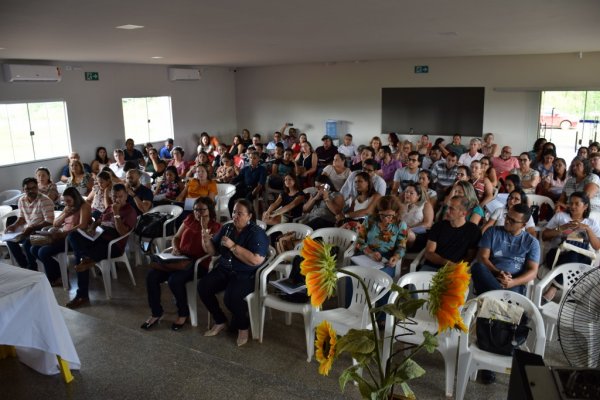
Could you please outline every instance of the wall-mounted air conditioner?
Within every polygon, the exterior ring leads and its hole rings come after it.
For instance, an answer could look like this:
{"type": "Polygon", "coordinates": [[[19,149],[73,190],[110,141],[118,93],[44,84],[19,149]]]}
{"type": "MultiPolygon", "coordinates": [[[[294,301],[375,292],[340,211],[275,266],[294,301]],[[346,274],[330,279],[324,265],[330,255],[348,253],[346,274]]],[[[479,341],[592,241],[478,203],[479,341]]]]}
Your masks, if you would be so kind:
{"type": "Polygon", "coordinates": [[[174,81],[195,81],[201,79],[200,71],[198,69],[178,68],[168,68],[169,80],[174,81]]]}
{"type": "Polygon", "coordinates": [[[5,82],[61,82],[61,77],[60,68],[56,66],[38,65],[5,64],[3,65],[5,82]]]}

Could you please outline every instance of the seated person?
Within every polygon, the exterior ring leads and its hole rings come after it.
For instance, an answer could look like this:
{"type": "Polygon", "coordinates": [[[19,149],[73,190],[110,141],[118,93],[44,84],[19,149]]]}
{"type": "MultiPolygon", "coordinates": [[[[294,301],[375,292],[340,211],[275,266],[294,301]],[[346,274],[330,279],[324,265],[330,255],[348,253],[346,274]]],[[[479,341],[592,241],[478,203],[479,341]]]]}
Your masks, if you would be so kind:
{"type": "Polygon", "coordinates": [[[305,195],[303,191],[299,189],[299,185],[293,172],[286,174],[284,180],[284,190],[263,214],[262,221],[266,223],[268,226],[282,223],[282,216],[286,213],[289,217],[289,223],[294,218],[300,217],[302,214],[303,203],[305,202],[305,195]]]}
{"type": "Polygon", "coordinates": [[[318,162],[318,171],[322,171],[327,165],[331,165],[333,161],[334,156],[338,153],[338,149],[333,143],[332,138],[328,135],[322,136],[322,141],[323,145],[316,148],[315,152],[317,156],[318,162]]]}
{"type": "Polygon", "coordinates": [[[381,176],[386,182],[388,188],[392,188],[395,172],[403,166],[400,161],[393,158],[391,150],[389,146],[383,146],[379,149],[377,158],[380,164],[377,174],[381,176]]]}
{"type": "Polygon", "coordinates": [[[228,153],[221,155],[220,162],[220,166],[217,167],[216,172],[216,181],[219,183],[231,183],[234,179],[239,173],[239,169],[234,165],[232,157],[228,153]]]}
{"type": "Polygon", "coordinates": [[[126,163],[124,154],[123,150],[119,149],[115,149],[113,153],[113,158],[114,156],[115,162],[110,164],[109,168],[111,169],[116,177],[121,180],[125,180],[125,174],[124,168],[126,163]]]}
{"type": "MultiPolygon", "coordinates": [[[[570,194],[566,211],[558,212],[550,219],[542,233],[542,239],[551,243],[545,247],[551,247],[547,254],[545,264],[549,269],[553,265],[557,250],[561,243],[567,240],[571,241],[586,249],[590,247],[595,251],[600,250],[600,226],[590,215],[591,206],[589,196],[583,191],[577,191],[570,194]]],[[[575,262],[591,265],[592,261],[590,258],[571,250],[569,251],[561,252],[556,263],[556,266],[568,263],[575,262]]],[[[551,302],[557,291],[557,286],[551,285],[549,289],[544,293],[544,299],[551,302]]],[[[558,277],[557,282],[562,284],[562,277],[558,277]]]]}
{"type": "Polygon", "coordinates": [[[31,243],[29,239],[30,235],[38,231],[47,226],[51,226],[54,221],[54,203],[46,196],[40,193],[38,187],[37,178],[29,177],[23,180],[22,184],[24,195],[18,199],[18,218],[14,223],[6,227],[5,233],[18,232],[23,229],[18,237],[19,241],[11,240],[5,242],[16,263],[21,267],[37,271],[37,264],[35,256],[31,252],[31,243]]]}
{"type": "Polygon", "coordinates": [[[165,145],[160,149],[159,153],[159,157],[162,159],[170,159],[172,158],[171,153],[172,148],[173,149],[174,145],[174,141],[171,137],[165,140],[165,145]]]}
{"type": "MultiPolygon", "coordinates": [[[[539,193],[550,198],[555,202],[558,201],[564,189],[568,177],[566,163],[563,158],[556,158],[553,163],[553,172],[543,177],[539,186],[538,184],[539,193]]],[[[600,159],[600,154],[594,154],[592,160],[600,159]]]]}
{"type": "Polygon", "coordinates": [[[393,196],[384,196],[379,199],[372,213],[366,216],[361,226],[357,229],[358,233],[356,247],[359,252],[366,255],[374,260],[380,262],[384,257],[388,260],[383,271],[394,277],[395,270],[394,266],[405,254],[408,229],[405,223],[399,218],[400,204],[397,198],[393,196]]]}
{"type": "Polygon", "coordinates": [[[56,184],[52,182],[50,172],[47,167],[39,167],[36,171],[36,176],[38,183],[38,189],[40,193],[47,196],[55,203],[60,199],[56,184]]]}
{"type": "MultiPolygon", "coordinates": [[[[268,178],[268,183],[270,188],[277,190],[283,190],[284,186],[284,177],[289,174],[294,174],[295,169],[295,165],[293,159],[293,153],[291,149],[286,149],[288,150],[282,151],[282,157],[274,159],[271,165],[271,174],[268,178]]],[[[280,150],[280,146],[276,146],[275,155],[277,156],[280,150]]]]}
{"type": "Polygon", "coordinates": [[[295,161],[296,167],[296,173],[301,183],[302,187],[306,187],[310,186],[311,182],[317,171],[318,161],[317,154],[313,150],[311,143],[307,141],[302,143],[301,144],[301,150],[296,157],[295,161]]]}
{"type": "Polygon", "coordinates": [[[216,336],[226,328],[227,319],[219,304],[216,294],[225,290],[224,301],[226,306],[232,313],[231,327],[238,331],[237,345],[242,346],[248,342],[250,322],[248,316],[248,306],[244,298],[255,289],[256,270],[266,259],[269,246],[269,239],[265,231],[255,223],[256,219],[252,203],[245,199],[240,199],[234,205],[232,216],[234,222],[224,225],[217,234],[213,236],[207,232],[203,230],[202,245],[208,254],[221,256],[216,266],[198,282],[198,292],[202,301],[214,319],[215,325],[203,335],[206,336],[216,336]]]}
{"type": "Polygon", "coordinates": [[[198,165],[196,168],[195,176],[187,181],[185,187],[177,198],[177,202],[184,202],[186,198],[210,197],[214,202],[218,192],[216,181],[209,179],[208,171],[204,165],[198,165]]]}
{"type": "Polygon", "coordinates": [[[367,172],[369,175],[376,192],[383,196],[386,194],[387,186],[383,178],[375,173],[379,167],[379,163],[374,159],[370,158],[363,161],[362,164],[362,169],[351,172],[346,181],[343,185],[340,191],[346,199],[355,198],[357,195],[357,191],[355,183],[357,174],[361,172],[367,172]]]}
{"type": "Polygon", "coordinates": [[[152,180],[151,175],[139,169],[138,168],[133,161],[126,161],[124,168],[127,177],[127,175],[128,171],[134,169],[138,171],[139,173],[139,180],[141,185],[147,187],[145,188],[151,189],[152,185],[152,180]]]}
{"type": "Polygon", "coordinates": [[[72,160],[71,162],[69,171],[70,175],[67,181],[66,186],[75,188],[79,191],[82,196],[87,196],[91,190],[93,186],[94,181],[92,175],[84,170],[83,165],[80,160],[72,160]]]}
{"type": "Polygon", "coordinates": [[[125,161],[131,161],[135,163],[137,168],[139,166],[145,166],[146,164],[143,153],[139,150],[134,147],[134,140],[130,138],[125,141],[125,149],[123,149],[124,157],[125,161]]]}
{"type": "Polygon", "coordinates": [[[188,169],[188,165],[184,158],[184,149],[179,146],[175,146],[171,152],[173,157],[166,166],[175,166],[178,172],[178,174],[183,180],[185,177],[188,169]]]}
{"type": "Polygon", "coordinates": [[[442,159],[433,164],[431,171],[436,183],[436,189],[439,197],[443,196],[445,191],[453,185],[457,178],[458,166],[458,155],[450,151],[445,159],[442,159]]]}
{"type": "Polygon", "coordinates": [[[128,195],[127,201],[133,208],[138,216],[147,212],[152,208],[153,194],[149,188],[141,184],[140,177],[141,172],[136,168],[127,171],[125,187],[128,195]]]}
{"type": "MultiPolygon", "coordinates": [[[[150,175],[152,182],[156,182],[157,178],[162,177],[167,165],[164,159],[159,158],[159,154],[156,149],[150,148],[148,151],[148,162],[145,167],[144,172],[150,175]]],[[[167,147],[163,147],[164,150],[167,147]]],[[[169,156],[170,158],[170,151],[169,156]]]]}
{"type": "Polygon", "coordinates": [[[424,196],[430,203],[435,210],[437,203],[437,193],[435,190],[435,185],[433,181],[433,176],[429,170],[421,170],[419,173],[419,178],[418,182],[421,188],[421,190],[424,196]]]}
{"type": "Polygon", "coordinates": [[[250,165],[243,168],[240,173],[231,183],[236,186],[236,192],[229,202],[229,208],[231,211],[237,199],[241,198],[245,198],[252,201],[261,194],[266,182],[267,173],[266,168],[262,165],[260,165],[260,159],[259,155],[256,151],[252,151],[249,155],[250,165]]]}
{"type": "Polygon", "coordinates": [[[434,224],[429,232],[424,255],[424,261],[421,266],[420,271],[431,271],[436,272],[448,262],[456,263],[462,261],[471,262],[476,254],[477,246],[480,236],[480,231],[476,224],[470,222],[466,219],[470,205],[470,201],[467,198],[459,196],[454,196],[450,199],[445,216],[443,220],[434,224]]]}
{"type": "Polygon", "coordinates": [[[183,184],[177,173],[176,167],[171,166],[166,168],[160,183],[156,185],[156,190],[155,188],[153,202],[160,202],[164,204],[167,204],[172,201],[176,201],[177,198],[183,189],[183,184]]]}
{"type": "MultiPolygon", "coordinates": [[[[510,208],[511,208],[517,204],[528,204],[527,194],[521,189],[517,189],[509,194],[505,208],[498,208],[493,212],[482,229],[482,233],[484,233],[490,228],[494,226],[504,226],[506,217],[510,208]]],[[[537,238],[533,217],[531,217],[526,223],[524,229],[533,236],[537,238]]]]}
{"type": "MultiPolygon", "coordinates": [[[[93,233],[97,226],[102,226],[103,232],[99,237],[92,241],[75,231],[68,235],[68,241],[75,255],[78,287],[75,297],[67,303],[66,307],[73,309],[89,304],[89,269],[98,262],[108,257],[109,251],[109,242],[130,232],[135,226],[137,218],[135,210],[127,202],[127,190],[124,184],[114,184],[111,190],[112,205],[106,209],[99,219],[94,222],[88,230],[93,233]]],[[[112,257],[124,253],[127,241],[126,237],[115,243],[112,252],[112,257]]]]}
{"type": "Polygon", "coordinates": [[[350,206],[345,210],[344,214],[336,214],[336,220],[339,225],[350,220],[360,220],[370,214],[375,210],[377,202],[382,197],[375,189],[369,173],[370,172],[362,171],[354,175],[356,195],[346,199],[350,202],[350,206]]]}
{"type": "Polygon", "coordinates": [[[50,283],[54,287],[62,286],[60,267],[58,262],[52,257],[65,251],[65,238],[71,232],[77,229],[81,229],[85,230],[91,220],[91,206],[86,202],[78,191],[74,188],[68,188],[64,190],[63,196],[65,207],[60,215],[54,220],[53,227],[50,228],[52,243],[41,246],[31,246],[31,253],[39,260],[43,263],[45,272],[50,283]]]}
{"type": "Polygon", "coordinates": [[[194,165],[190,168],[186,174],[187,179],[188,178],[192,177],[195,173],[198,166],[202,165],[207,170],[208,176],[212,178],[214,176],[212,164],[209,159],[208,153],[201,151],[197,156],[194,161],[194,165]]]}
{"type": "MultiPolygon", "coordinates": [[[[152,316],[141,325],[141,329],[149,330],[159,322],[163,315],[163,309],[161,303],[161,283],[167,281],[175,300],[179,318],[171,326],[172,330],[177,331],[182,329],[189,316],[186,288],[186,283],[192,280],[194,276],[194,267],[196,260],[207,254],[202,242],[203,231],[207,231],[211,235],[215,235],[222,226],[216,221],[215,203],[209,197],[199,197],[193,205],[193,214],[188,215],[173,238],[172,245],[172,254],[186,256],[186,259],[165,261],[154,255],[146,279],[148,302],[151,310],[152,316]]],[[[206,259],[198,267],[198,277],[205,276],[208,271],[210,259],[206,259]]]]}
{"type": "MultiPolygon", "coordinates": [[[[467,218],[467,220],[475,224],[480,224],[485,216],[484,210],[479,206],[475,191],[472,185],[469,181],[462,181],[458,180],[453,186],[447,199],[450,199],[454,196],[458,196],[466,198],[469,203],[467,218]]],[[[449,202],[446,201],[437,213],[435,221],[439,221],[445,217],[449,202]]]]}
{"type": "Polygon", "coordinates": [[[403,191],[407,187],[408,183],[413,182],[418,182],[420,169],[419,154],[417,151],[411,151],[408,155],[406,159],[407,165],[404,167],[395,171],[393,178],[393,185],[391,191],[392,194],[396,194],[403,191]]]}
{"type": "Polygon", "coordinates": [[[401,195],[402,200],[399,213],[400,220],[405,222],[408,228],[407,239],[408,240],[407,247],[413,251],[419,251],[425,246],[426,238],[426,231],[432,227],[434,216],[434,211],[432,205],[423,194],[421,186],[411,181],[401,195]],[[417,238],[420,238],[419,243],[415,245],[417,238]]]}
{"type": "Polygon", "coordinates": [[[92,217],[95,219],[99,218],[106,208],[110,206],[111,202],[110,195],[113,183],[112,184],[111,176],[108,171],[103,171],[98,174],[95,183],[90,194],[87,196],[86,202],[91,205],[92,217]]]}
{"type": "Polygon", "coordinates": [[[341,153],[339,153],[334,156],[333,160],[333,164],[325,167],[322,173],[322,175],[328,176],[336,190],[340,191],[343,185],[349,177],[350,173],[350,169],[346,165],[346,161],[347,159],[345,155],[341,153]]]}
{"type": "Polygon", "coordinates": [[[217,147],[216,154],[211,164],[212,169],[216,174],[216,171],[221,164],[221,160],[223,156],[223,155],[228,154],[228,146],[223,143],[220,143],[217,147]]]}
{"type": "MultiPolygon", "coordinates": [[[[61,182],[66,183],[67,181],[70,176],[70,167],[71,161],[76,160],[81,162],[80,155],[76,152],[72,152],[69,156],[67,162],[67,164],[63,167],[60,180],[61,182]]],[[[83,164],[84,170],[89,173],[91,173],[91,167],[87,164],[83,164]]]]}
{"type": "Polygon", "coordinates": [[[303,211],[306,218],[305,224],[309,226],[314,230],[326,227],[334,227],[336,220],[336,215],[342,212],[344,205],[344,199],[340,192],[336,191],[328,177],[321,175],[316,178],[315,186],[317,189],[316,193],[309,198],[303,207],[303,211]]]}
{"type": "Polygon", "coordinates": [[[536,278],[540,259],[540,246],[538,240],[523,229],[531,216],[531,212],[527,204],[516,204],[509,210],[505,220],[504,226],[495,226],[485,231],[479,243],[478,261],[471,266],[471,272],[476,295],[493,290],[510,290],[526,296],[526,284],[536,278]]]}

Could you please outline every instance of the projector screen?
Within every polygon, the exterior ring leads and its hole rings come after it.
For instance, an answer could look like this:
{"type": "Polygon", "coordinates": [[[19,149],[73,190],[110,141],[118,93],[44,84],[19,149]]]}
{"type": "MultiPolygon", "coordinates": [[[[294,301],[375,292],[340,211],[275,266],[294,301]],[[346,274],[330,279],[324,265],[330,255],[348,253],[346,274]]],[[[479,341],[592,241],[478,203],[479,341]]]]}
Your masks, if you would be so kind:
{"type": "Polygon", "coordinates": [[[485,88],[481,87],[460,87],[456,88],[382,88],[382,133],[395,132],[401,134],[422,134],[446,136],[451,136],[458,133],[464,136],[482,137],[485,88]]]}

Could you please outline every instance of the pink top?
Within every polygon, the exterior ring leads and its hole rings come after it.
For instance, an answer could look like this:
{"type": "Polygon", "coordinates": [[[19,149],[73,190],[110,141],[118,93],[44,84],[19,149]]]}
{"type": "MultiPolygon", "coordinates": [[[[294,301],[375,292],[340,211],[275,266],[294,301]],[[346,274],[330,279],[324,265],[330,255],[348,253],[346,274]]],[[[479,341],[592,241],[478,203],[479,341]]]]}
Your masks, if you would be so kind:
{"type": "Polygon", "coordinates": [[[519,163],[517,157],[511,157],[507,160],[505,160],[500,157],[492,157],[492,165],[498,175],[503,175],[511,171],[512,169],[519,168],[519,163]]]}

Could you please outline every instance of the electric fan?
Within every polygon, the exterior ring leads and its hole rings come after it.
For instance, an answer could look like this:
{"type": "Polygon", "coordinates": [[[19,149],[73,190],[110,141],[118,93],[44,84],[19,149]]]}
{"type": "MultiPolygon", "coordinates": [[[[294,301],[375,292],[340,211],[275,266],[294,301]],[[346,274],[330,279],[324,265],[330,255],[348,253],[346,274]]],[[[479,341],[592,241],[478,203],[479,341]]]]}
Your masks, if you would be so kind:
{"type": "Polygon", "coordinates": [[[600,268],[595,268],[582,276],[569,290],[561,303],[558,316],[558,334],[561,347],[566,358],[571,366],[585,368],[598,368],[600,362],[600,268]]]}

